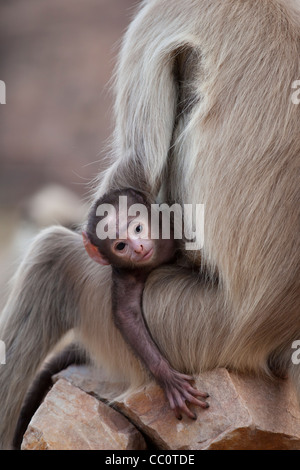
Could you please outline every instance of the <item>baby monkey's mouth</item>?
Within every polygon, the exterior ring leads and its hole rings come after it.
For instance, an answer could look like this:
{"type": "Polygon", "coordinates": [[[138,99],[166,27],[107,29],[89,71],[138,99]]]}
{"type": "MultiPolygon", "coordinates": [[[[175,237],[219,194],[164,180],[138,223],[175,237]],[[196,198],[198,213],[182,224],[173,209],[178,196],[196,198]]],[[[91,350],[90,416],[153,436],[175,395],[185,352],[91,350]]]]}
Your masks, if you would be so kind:
{"type": "Polygon", "coordinates": [[[153,249],[152,247],[146,254],[139,259],[139,263],[141,261],[145,261],[151,258],[154,250],[153,249]]]}

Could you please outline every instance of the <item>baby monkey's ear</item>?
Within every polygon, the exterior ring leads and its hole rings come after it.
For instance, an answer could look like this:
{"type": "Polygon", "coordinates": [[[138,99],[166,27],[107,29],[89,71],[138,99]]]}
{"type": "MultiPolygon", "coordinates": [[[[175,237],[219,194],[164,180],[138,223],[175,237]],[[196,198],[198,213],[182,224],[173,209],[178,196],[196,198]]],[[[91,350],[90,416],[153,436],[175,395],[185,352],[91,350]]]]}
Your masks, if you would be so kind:
{"type": "Polygon", "coordinates": [[[83,242],[86,250],[89,256],[96,262],[102,265],[109,265],[110,263],[106,257],[99,252],[97,247],[91,243],[88,237],[86,232],[82,231],[83,242]]]}

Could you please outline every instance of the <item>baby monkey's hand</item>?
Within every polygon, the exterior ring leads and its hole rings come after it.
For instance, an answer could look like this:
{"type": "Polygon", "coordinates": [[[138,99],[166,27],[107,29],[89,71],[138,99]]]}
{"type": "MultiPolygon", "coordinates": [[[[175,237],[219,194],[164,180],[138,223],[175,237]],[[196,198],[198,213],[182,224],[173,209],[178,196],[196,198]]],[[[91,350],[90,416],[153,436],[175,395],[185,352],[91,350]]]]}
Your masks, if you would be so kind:
{"type": "Polygon", "coordinates": [[[192,376],[183,374],[173,369],[167,364],[161,364],[157,371],[156,378],[163,389],[171,407],[177,419],[181,420],[183,414],[196,421],[197,415],[188,408],[187,403],[193,404],[205,409],[209,407],[209,404],[204,400],[200,400],[196,397],[203,399],[209,398],[209,394],[205,392],[200,392],[189,383],[195,380],[192,376]]]}

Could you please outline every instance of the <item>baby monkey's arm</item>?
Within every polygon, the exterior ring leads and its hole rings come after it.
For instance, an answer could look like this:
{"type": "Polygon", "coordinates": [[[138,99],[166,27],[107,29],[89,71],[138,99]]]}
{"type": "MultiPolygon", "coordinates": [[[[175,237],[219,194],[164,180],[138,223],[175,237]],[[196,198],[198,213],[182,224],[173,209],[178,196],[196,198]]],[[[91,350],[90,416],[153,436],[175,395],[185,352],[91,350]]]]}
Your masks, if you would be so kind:
{"type": "Polygon", "coordinates": [[[186,414],[189,418],[194,419],[198,417],[187,407],[186,402],[205,408],[209,406],[207,402],[198,400],[196,397],[207,398],[209,394],[200,392],[190,384],[194,377],[188,375],[182,374],[172,368],[167,360],[162,355],[150,334],[143,317],[141,303],[143,290],[145,282],[145,278],[139,275],[135,276],[127,271],[123,273],[119,271],[113,270],[113,314],[115,323],[125,340],[130,346],[135,354],[139,357],[144,364],[164,391],[171,407],[174,411],[176,418],[181,419],[183,414],[186,414]]]}

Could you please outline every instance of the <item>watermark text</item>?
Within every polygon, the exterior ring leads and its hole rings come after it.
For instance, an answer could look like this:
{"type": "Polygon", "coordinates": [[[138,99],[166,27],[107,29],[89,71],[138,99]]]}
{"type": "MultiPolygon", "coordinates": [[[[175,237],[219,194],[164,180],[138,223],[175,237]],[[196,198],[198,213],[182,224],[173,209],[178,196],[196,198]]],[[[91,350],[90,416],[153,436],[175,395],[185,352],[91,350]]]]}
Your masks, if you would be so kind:
{"type": "Polygon", "coordinates": [[[117,209],[111,204],[105,203],[98,206],[95,214],[101,218],[96,227],[96,231],[97,237],[101,240],[118,238],[124,240],[131,238],[138,238],[143,239],[150,238],[154,240],[161,239],[170,239],[171,236],[178,240],[184,240],[186,250],[199,250],[203,247],[204,241],[204,204],[186,204],[182,205],[175,203],[171,206],[167,204],[151,204],[150,213],[148,207],[140,203],[134,204],[128,207],[127,200],[127,196],[119,196],[119,205],[117,209]],[[136,233],[135,228],[141,220],[144,228],[142,232],[136,233]]]}
{"type": "Polygon", "coordinates": [[[0,80],[0,104],[6,104],[6,85],[4,81],[0,80]]]}
{"type": "Polygon", "coordinates": [[[296,80],[292,82],[292,89],[297,90],[293,92],[292,95],[291,100],[292,98],[292,103],[298,105],[300,104],[300,80],[296,80]]]}
{"type": "Polygon", "coordinates": [[[298,365],[300,364],[300,340],[295,340],[292,344],[292,349],[296,349],[295,350],[292,355],[291,359],[293,364],[298,365]]]}
{"type": "Polygon", "coordinates": [[[6,349],[5,342],[0,340],[0,364],[6,364],[6,349]]]}

